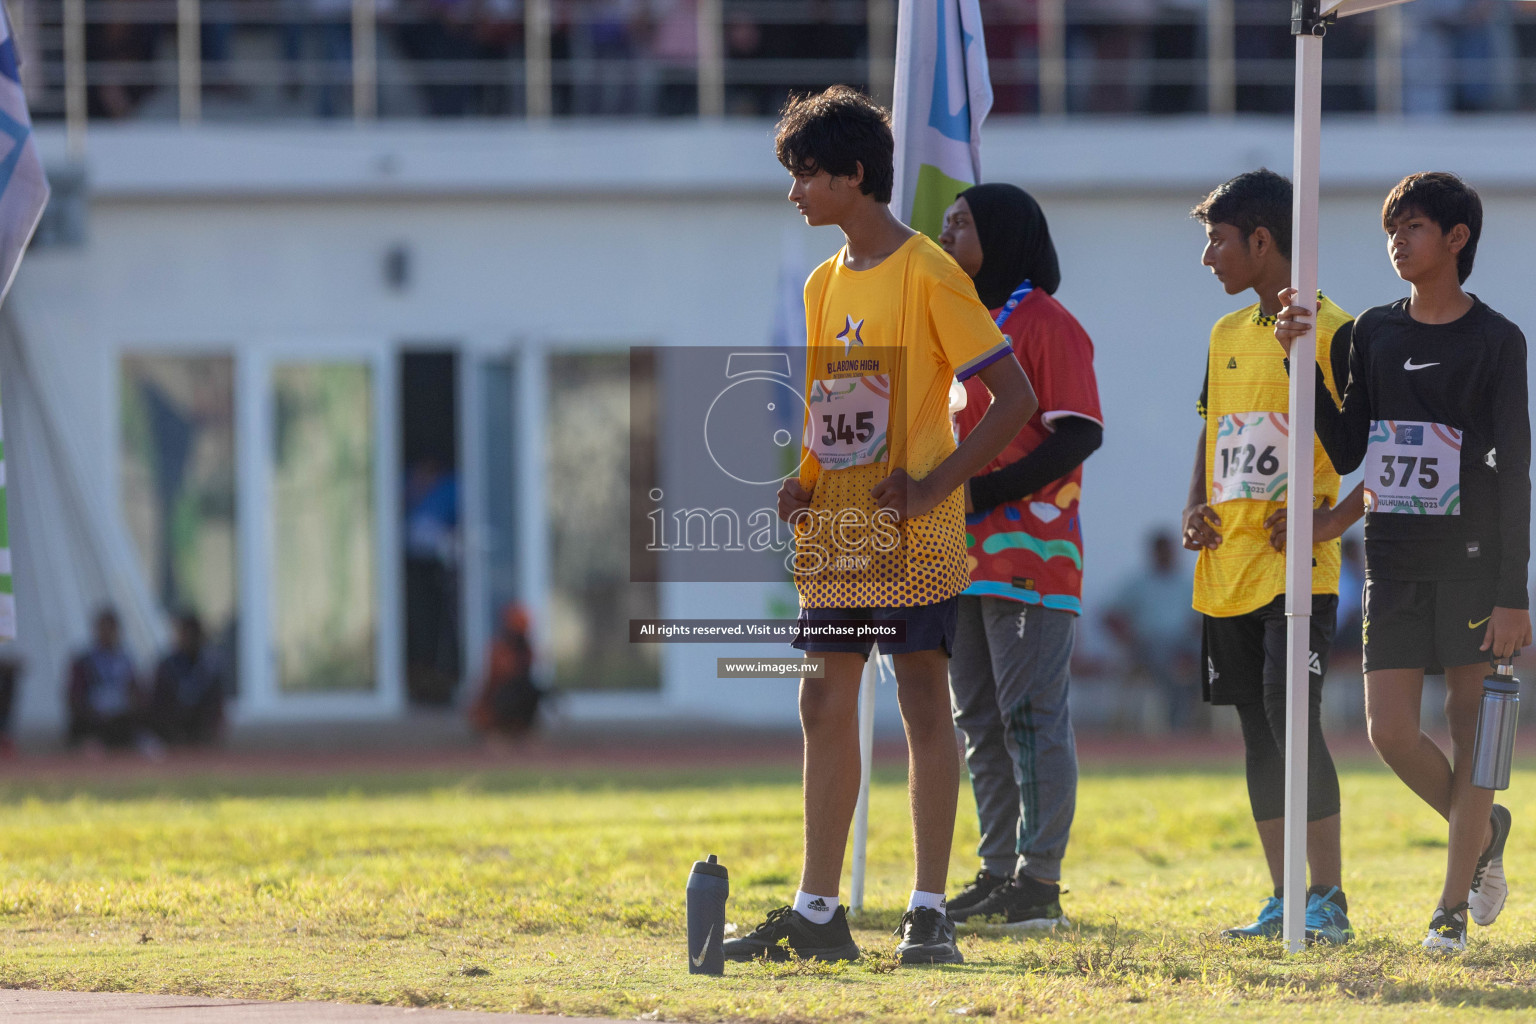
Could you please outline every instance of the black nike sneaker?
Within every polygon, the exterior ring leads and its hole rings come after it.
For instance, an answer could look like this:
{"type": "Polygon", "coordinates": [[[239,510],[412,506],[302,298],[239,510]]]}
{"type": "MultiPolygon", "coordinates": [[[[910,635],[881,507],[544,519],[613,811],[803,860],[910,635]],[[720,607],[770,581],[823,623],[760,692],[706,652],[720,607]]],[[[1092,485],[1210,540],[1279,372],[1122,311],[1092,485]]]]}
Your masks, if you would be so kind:
{"type": "Polygon", "coordinates": [[[948,901],[947,912],[951,920],[957,923],[965,920],[976,907],[1009,879],[1009,875],[997,875],[983,869],[978,871],[974,880],[964,888],[952,899],[948,901]]]}
{"type": "Polygon", "coordinates": [[[1008,931],[1053,930],[1056,926],[1068,923],[1060,904],[1061,890],[1059,884],[1040,882],[1025,875],[1008,880],[996,889],[982,902],[969,909],[964,918],[971,924],[993,923],[1008,931]]]}
{"type": "Polygon", "coordinates": [[[902,937],[896,951],[901,964],[959,964],[965,961],[956,943],[954,924],[943,911],[928,907],[918,907],[905,913],[896,933],[902,937]]]}
{"type": "Polygon", "coordinates": [[[861,952],[851,936],[844,906],[837,907],[831,920],[823,925],[815,924],[786,905],[770,912],[765,921],[746,936],[723,942],[723,951],[726,961],[747,961],[765,957],[770,961],[782,962],[789,960],[789,949],[803,959],[832,962],[859,960],[861,952]],[[788,950],[779,944],[784,937],[788,939],[788,950]]]}

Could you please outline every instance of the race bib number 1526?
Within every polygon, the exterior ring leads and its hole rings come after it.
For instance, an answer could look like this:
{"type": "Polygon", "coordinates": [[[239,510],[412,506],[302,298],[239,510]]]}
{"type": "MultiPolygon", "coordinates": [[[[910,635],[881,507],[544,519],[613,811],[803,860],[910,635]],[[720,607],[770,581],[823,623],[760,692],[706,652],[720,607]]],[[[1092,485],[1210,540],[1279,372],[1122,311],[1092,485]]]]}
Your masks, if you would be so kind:
{"type": "Polygon", "coordinates": [[[1251,412],[1222,415],[1217,428],[1211,488],[1211,503],[1245,498],[1272,501],[1285,500],[1288,476],[1287,449],[1288,428],[1286,414],[1268,412],[1251,412]]]}

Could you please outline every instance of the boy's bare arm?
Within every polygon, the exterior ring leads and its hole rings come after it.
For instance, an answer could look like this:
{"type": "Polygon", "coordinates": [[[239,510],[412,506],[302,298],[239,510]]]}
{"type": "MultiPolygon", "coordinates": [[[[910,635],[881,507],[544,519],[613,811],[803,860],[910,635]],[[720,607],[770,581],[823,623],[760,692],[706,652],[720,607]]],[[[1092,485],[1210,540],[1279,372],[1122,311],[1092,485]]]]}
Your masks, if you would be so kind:
{"type": "Polygon", "coordinates": [[[1214,549],[1220,545],[1222,538],[1218,528],[1221,524],[1220,516],[1207,504],[1205,468],[1206,427],[1202,426],[1197,442],[1196,455],[1182,524],[1181,541],[1185,549],[1197,551],[1206,548],[1214,549]]]}
{"type": "Polygon", "coordinates": [[[777,514],[781,520],[788,522],[794,514],[809,507],[813,495],[803,485],[797,476],[790,476],[782,484],[777,496],[778,507],[777,514]]]}
{"type": "Polygon", "coordinates": [[[1326,516],[1326,526],[1320,530],[1316,520],[1314,526],[1314,540],[1331,540],[1342,536],[1354,523],[1359,521],[1364,515],[1363,483],[1357,483],[1354,489],[1333,509],[1326,516]]]}
{"type": "MultiPolygon", "coordinates": [[[[1364,514],[1363,483],[1358,485],[1336,506],[1330,507],[1326,498],[1321,499],[1313,514],[1313,542],[1318,543],[1330,541],[1339,537],[1364,514]]],[[[1265,519],[1264,526],[1269,529],[1271,546],[1277,551],[1284,552],[1288,520],[1288,508],[1282,507],[1265,519]]]]}
{"type": "Polygon", "coordinates": [[[978,375],[992,395],[991,403],[981,420],[954,452],[922,480],[913,479],[899,466],[872,490],[878,508],[890,508],[902,519],[912,518],[930,511],[995,458],[1028,422],[1038,407],[1038,400],[1027,376],[1012,353],[981,370],[978,375]]]}

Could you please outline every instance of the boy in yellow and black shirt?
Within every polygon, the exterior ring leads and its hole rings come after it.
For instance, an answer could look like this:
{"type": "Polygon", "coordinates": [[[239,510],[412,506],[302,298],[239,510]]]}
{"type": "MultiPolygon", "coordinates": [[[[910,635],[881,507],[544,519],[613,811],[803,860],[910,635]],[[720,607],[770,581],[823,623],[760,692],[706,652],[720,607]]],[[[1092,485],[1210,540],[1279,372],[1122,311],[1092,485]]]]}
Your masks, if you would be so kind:
{"type": "MultiPolygon", "coordinates": [[[[1192,606],[1202,614],[1204,693],[1210,703],[1235,705],[1242,726],[1250,803],[1275,889],[1254,922],[1223,933],[1232,938],[1277,936],[1282,928],[1287,636],[1284,546],[1287,490],[1288,376],[1272,340],[1279,295],[1290,279],[1291,184],[1277,173],[1263,170],[1243,174],[1215,189],[1191,214],[1205,225],[1208,242],[1202,259],[1230,295],[1253,289],[1261,301],[1222,318],[1213,329],[1198,410],[1204,420],[1183,523],[1183,546],[1198,551],[1192,606]]],[[[1346,942],[1352,937],[1341,880],[1338,777],[1320,728],[1321,690],[1335,625],[1340,566],[1339,535],[1362,513],[1359,489],[1337,508],[1341,478],[1314,437],[1315,512],[1309,682],[1308,847],[1312,883],[1307,895],[1306,930],[1310,941],[1346,942]]],[[[1333,333],[1351,317],[1320,295],[1316,355],[1334,401],[1341,393],[1348,352],[1330,350],[1333,333]]]]}

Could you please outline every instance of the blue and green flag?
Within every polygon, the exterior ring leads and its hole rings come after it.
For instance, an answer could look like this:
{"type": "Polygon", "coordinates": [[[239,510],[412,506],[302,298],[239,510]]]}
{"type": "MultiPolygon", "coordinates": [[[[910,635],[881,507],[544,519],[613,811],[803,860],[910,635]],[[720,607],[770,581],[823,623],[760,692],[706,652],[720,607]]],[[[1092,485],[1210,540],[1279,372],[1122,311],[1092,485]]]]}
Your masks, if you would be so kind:
{"type": "Polygon", "coordinates": [[[940,233],[943,213],[957,193],[980,181],[980,130],[993,102],[978,0],[904,0],[899,7],[893,121],[896,145],[893,202],[897,214],[914,228],[934,238],[940,233]]]}
{"type": "MultiPolygon", "coordinates": [[[[0,5],[0,303],[9,291],[22,257],[40,219],[50,192],[32,132],[26,99],[21,86],[16,45],[4,7],[0,5]]],[[[11,558],[6,503],[6,483],[3,441],[0,437],[0,639],[15,639],[16,631],[11,558]]]]}

